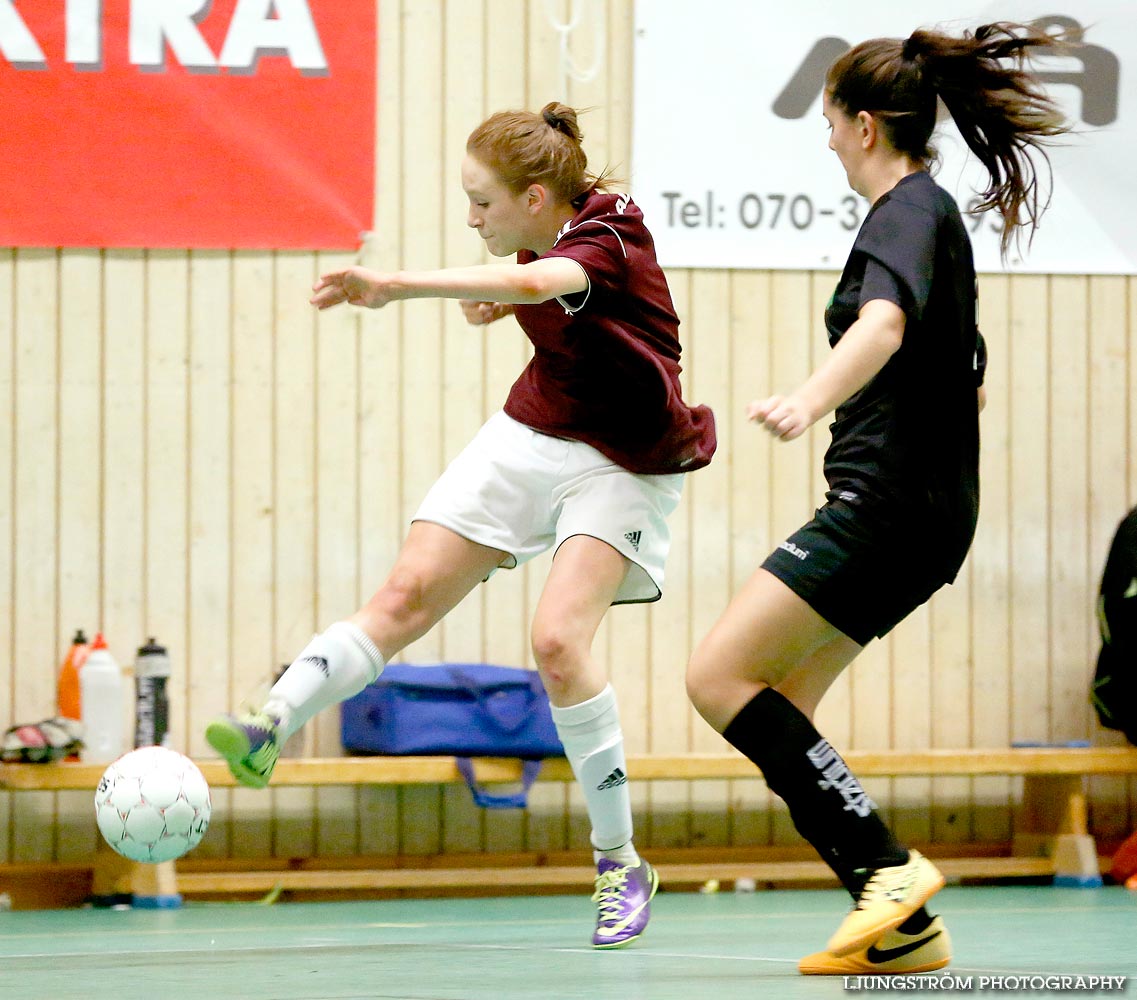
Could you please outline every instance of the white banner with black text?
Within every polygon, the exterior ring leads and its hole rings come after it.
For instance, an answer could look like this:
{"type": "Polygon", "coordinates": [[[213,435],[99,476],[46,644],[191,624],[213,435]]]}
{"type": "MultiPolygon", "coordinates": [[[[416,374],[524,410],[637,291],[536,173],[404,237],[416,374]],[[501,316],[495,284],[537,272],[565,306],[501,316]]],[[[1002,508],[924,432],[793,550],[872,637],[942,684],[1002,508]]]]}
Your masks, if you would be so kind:
{"type": "Polygon", "coordinates": [[[826,68],[853,44],[873,37],[905,37],[920,26],[956,33],[996,20],[1036,23],[1048,30],[1084,28],[1084,45],[1065,55],[1037,59],[1032,66],[1075,129],[1048,150],[1050,166],[1039,160],[1040,185],[1052,200],[1031,243],[1025,237],[1001,260],[999,219],[994,213],[968,214],[986,183],[986,173],[945,116],[933,140],[941,156],[934,177],[956,197],[972,237],[978,270],[1028,273],[1137,274],[1137,186],[1128,175],[1137,159],[1137,4],[1130,0],[1059,0],[1055,3],[1010,0],[945,3],[941,0],[869,0],[843,5],[823,0],[797,0],[786,8],[747,0],[638,0],[636,10],[632,193],[655,237],[660,260],[669,267],[812,269],[840,268],[869,205],[849,189],[843,167],[830,149],[821,98],[826,68]]]}

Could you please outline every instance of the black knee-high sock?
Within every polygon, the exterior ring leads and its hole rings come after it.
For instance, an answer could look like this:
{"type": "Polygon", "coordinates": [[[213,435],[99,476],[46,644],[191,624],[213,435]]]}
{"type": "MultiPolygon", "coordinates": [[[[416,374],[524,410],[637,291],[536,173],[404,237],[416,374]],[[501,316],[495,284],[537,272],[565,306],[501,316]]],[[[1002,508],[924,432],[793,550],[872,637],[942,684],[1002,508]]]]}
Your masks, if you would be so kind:
{"type": "Polygon", "coordinates": [[[873,803],[843,761],[802,712],[773,688],[765,688],[742,708],[723,733],[726,739],[760,768],[769,787],[785,801],[796,829],[818,852],[856,899],[864,885],[866,870],[903,864],[909,856],[877,814],[873,803]]]}

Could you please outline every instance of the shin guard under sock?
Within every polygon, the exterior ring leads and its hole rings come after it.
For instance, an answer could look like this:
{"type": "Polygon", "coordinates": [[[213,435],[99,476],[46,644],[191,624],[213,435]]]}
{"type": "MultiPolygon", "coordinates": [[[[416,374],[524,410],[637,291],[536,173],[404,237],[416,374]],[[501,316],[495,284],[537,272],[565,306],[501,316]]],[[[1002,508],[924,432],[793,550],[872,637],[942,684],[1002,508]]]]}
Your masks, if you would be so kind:
{"type": "Polygon", "coordinates": [[[878,816],[874,804],[837,753],[796,706],[772,688],[765,688],[741,709],[722,735],[761,769],[769,788],[785,800],[795,827],[831,867],[854,898],[858,898],[869,870],[906,863],[909,854],[878,816]]]}
{"type": "Polygon", "coordinates": [[[631,809],[627,781],[623,739],[614,691],[609,684],[598,695],[577,705],[551,708],[552,717],[573,771],[581,785],[592,827],[592,845],[623,864],[639,863],[631,844],[633,832],[631,809]]]}
{"type": "Polygon", "coordinates": [[[357,693],[376,679],[385,665],[382,655],[369,636],[353,623],[342,621],[333,624],[324,632],[314,637],[270,690],[264,709],[280,719],[281,743],[319,712],[357,693]]]}

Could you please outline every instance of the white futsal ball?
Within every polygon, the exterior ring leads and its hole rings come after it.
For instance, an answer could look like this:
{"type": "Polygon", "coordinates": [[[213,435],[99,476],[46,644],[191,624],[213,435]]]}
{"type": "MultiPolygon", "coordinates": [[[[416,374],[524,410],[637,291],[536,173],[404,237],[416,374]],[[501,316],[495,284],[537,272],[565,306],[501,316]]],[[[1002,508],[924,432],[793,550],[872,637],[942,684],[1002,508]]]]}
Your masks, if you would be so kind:
{"type": "Polygon", "coordinates": [[[211,802],[208,784],[198,767],[185,755],[161,746],[149,746],[128,752],[107,767],[98,785],[94,800],[97,824],[104,838],[117,853],[134,861],[156,863],[173,860],[182,856],[198,844],[207,829],[211,814],[211,802]]]}

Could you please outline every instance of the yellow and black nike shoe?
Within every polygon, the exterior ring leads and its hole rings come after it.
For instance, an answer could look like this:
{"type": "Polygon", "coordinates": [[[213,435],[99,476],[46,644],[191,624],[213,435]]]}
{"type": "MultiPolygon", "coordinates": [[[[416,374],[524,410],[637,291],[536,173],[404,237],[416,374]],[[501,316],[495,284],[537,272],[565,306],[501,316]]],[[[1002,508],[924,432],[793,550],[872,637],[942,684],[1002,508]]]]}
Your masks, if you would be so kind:
{"type": "Polygon", "coordinates": [[[952,958],[950,936],[940,916],[935,916],[927,927],[918,933],[906,934],[897,929],[891,930],[876,942],[866,948],[843,957],[837,957],[824,951],[807,956],[799,961],[799,971],[806,975],[848,975],[852,974],[881,975],[915,974],[937,970],[947,966],[952,958]]]}

